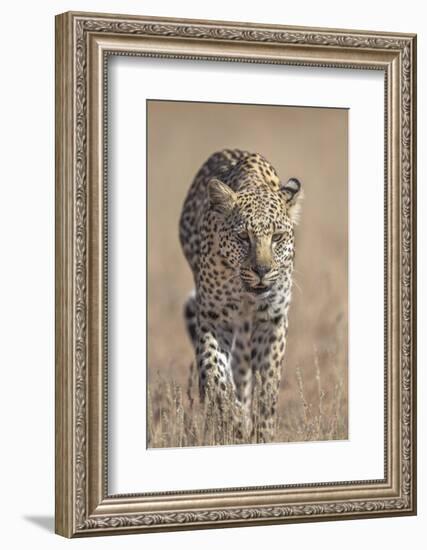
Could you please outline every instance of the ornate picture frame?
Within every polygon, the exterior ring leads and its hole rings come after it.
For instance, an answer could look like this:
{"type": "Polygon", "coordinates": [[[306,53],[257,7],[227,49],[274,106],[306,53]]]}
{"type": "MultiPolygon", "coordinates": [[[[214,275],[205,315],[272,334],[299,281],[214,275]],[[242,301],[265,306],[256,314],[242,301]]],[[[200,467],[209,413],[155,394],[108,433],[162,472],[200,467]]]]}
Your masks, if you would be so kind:
{"type": "Polygon", "coordinates": [[[202,21],[70,12],[56,16],[56,511],[56,533],[69,537],[238,526],[407,515],[416,514],[416,35],[408,34],[290,27],[228,22],[202,21]],[[209,490],[117,495],[108,493],[107,396],[106,279],[107,249],[106,245],[107,61],[111,55],[251,63],[259,63],[374,70],[384,72],[385,254],[385,372],[384,478],[359,481],[316,483],[209,490]]]}

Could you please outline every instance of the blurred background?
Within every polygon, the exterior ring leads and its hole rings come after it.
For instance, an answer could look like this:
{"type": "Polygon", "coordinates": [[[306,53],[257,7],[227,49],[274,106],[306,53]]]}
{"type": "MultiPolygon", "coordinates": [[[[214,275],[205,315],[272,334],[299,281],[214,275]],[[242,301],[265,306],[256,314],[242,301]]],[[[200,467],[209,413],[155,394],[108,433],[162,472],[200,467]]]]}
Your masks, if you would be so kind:
{"type": "Polygon", "coordinates": [[[294,418],[309,418],[323,413],[333,415],[341,427],[333,438],[347,438],[348,329],[348,111],[344,109],[159,101],[150,100],[147,105],[148,147],[148,365],[149,386],[154,384],[156,373],[186,386],[193,354],[185,329],[182,312],[184,302],[193,285],[192,275],[181,250],[178,235],[178,222],[184,198],[198,169],[213,152],[226,148],[237,148],[260,153],[274,166],[283,181],[294,176],[301,180],[304,193],[300,222],[296,230],[296,252],[293,297],[290,309],[288,341],[280,397],[280,409],[287,423],[294,418]]]}

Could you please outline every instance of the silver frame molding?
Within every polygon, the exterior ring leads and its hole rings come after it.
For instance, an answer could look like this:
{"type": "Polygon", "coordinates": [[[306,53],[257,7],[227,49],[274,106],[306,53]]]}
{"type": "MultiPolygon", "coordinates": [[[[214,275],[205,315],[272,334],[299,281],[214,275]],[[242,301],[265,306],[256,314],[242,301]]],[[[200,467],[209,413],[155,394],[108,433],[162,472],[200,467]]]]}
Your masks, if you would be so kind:
{"type": "Polygon", "coordinates": [[[323,29],[69,12],[56,17],[56,511],[56,533],[68,537],[344,519],[416,514],[416,83],[416,35],[409,34],[323,29]],[[109,495],[107,486],[106,315],[106,144],[107,60],[110,55],[128,55],[220,61],[381,70],[385,76],[385,267],[385,479],[356,482],[311,484],[123,495],[109,495]]]}

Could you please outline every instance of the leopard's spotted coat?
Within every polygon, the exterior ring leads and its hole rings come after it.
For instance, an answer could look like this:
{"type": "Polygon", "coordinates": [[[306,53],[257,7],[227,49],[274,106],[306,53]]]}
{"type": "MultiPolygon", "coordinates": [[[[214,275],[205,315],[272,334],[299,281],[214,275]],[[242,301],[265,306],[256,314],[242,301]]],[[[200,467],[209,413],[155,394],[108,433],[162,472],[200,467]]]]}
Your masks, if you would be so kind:
{"type": "Polygon", "coordinates": [[[255,374],[261,385],[258,433],[254,434],[256,441],[270,441],[276,415],[281,369],[285,352],[288,324],[288,310],[291,300],[292,278],[294,259],[294,226],[297,220],[301,195],[299,181],[293,177],[283,184],[272,165],[259,154],[236,150],[220,151],[210,156],[197,173],[184,203],[180,223],[180,238],[183,249],[194,275],[195,289],[187,301],[185,311],[187,325],[195,350],[201,396],[203,400],[208,378],[212,381],[218,403],[232,390],[245,420],[239,424],[242,430],[251,430],[252,402],[255,374]]]}

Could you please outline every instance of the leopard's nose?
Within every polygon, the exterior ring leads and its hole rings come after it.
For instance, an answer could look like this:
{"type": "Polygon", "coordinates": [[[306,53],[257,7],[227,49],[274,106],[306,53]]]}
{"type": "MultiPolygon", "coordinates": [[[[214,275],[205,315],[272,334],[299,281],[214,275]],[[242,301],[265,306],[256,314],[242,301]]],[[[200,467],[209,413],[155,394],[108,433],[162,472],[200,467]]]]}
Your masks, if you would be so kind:
{"type": "Polygon", "coordinates": [[[263,264],[256,264],[253,268],[253,270],[259,277],[262,281],[262,279],[271,269],[270,266],[263,264]]]}

